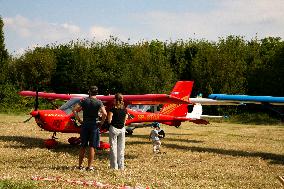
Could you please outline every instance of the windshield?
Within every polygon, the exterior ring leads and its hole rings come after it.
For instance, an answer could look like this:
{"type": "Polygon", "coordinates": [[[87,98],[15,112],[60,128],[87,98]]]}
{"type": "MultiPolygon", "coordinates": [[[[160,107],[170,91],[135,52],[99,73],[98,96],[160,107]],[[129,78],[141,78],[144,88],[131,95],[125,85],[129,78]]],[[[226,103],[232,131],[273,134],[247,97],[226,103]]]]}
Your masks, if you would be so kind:
{"type": "Polygon", "coordinates": [[[59,109],[64,111],[68,115],[72,113],[72,109],[74,105],[80,102],[80,98],[73,98],[71,99],[61,106],[59,109]]]}

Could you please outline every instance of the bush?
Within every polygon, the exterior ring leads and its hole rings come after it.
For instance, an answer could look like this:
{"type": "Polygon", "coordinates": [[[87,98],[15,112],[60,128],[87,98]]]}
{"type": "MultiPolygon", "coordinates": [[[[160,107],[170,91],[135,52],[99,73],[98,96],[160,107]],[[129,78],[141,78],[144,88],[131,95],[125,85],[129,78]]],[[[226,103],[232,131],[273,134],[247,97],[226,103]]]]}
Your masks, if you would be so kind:
{"type": "Polygon", "coordinates": [[[7,113],[13,112],[16,113],[20,112],[24,112],[28,110],[33,106],[33,102],[31,98],[25,98],[21,97],[18,93],[19,91],[14,85],[10,84],[4,84],[0,85],[0,112],[7,113]]]}

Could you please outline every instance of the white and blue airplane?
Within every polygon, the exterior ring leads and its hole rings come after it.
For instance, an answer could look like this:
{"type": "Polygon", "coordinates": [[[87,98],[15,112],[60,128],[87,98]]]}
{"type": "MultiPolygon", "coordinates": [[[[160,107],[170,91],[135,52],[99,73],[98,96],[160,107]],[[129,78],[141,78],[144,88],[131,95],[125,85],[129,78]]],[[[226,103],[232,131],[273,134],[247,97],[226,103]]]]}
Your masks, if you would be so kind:
{"type": "Polygon", "coordinates": [[[212,94],[207,97],[214,100],[219,100],[233,103],[237,102],[243,104],[253,103],[256,104],[263,104],[280,105],[284,105],[284,97],[265,96],[258,96],[242,95],[238,95],[220,94],[212,94]]]}
{"type": "Polygon", "coordinates": [[[271,110],[279,115],[282,121],[284,121],[284,115],[283,111],[279,110],[274,107],[276,105],[284,105],[284,97],[266,96],[260,96],[242,95],[238,95],[220,94],[212,94],[207,97],[212,100],[226,102],[231,103],[248,104],[258,104],[262,105],[267,108],[271,110]]]}

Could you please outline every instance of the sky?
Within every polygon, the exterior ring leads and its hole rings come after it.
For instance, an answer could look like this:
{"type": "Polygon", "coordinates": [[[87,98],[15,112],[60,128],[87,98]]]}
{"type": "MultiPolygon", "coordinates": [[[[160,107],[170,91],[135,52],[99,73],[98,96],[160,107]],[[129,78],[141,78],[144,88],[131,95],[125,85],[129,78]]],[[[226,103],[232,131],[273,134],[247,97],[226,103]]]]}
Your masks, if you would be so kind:
{"type": "Polygon", "coordinates": [[[284,40],[284,0],[0,0],[0,15],[4,22],[4,30],[5,44],[8,52],[15,55],[19,55],[32,48],[45,45],[67,43],[72,40],[88,40],[101,41],[106,40],[113,36],[125,42],[136,43],[140,41],[151,40],[170,41],[194,39],[202,39],[212,41],[217,41],[221,38],[225,38],[230,35],[241,36],[247,40],[256,39],[261,39],[265,37],[279,37],[284,40]]]}

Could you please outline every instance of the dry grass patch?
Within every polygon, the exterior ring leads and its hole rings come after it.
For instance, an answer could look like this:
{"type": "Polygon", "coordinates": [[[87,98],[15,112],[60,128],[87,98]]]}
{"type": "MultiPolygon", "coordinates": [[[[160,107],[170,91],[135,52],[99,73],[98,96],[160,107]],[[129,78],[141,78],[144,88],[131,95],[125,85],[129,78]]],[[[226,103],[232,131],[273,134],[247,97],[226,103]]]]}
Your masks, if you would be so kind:
{"type": "MultiPolygon", "coordinates": [[[[67,141],[69,137],[77,135],[57,133],[59,144],[56,149],[49,150],[43,147],[43,141],[50,137],[52,133],[40,130],[32,119],[29,123],[21,123],[27,116],[10,116],[0,113],[0,180],[5,179],[22,182],[30,182],[31,177],[36,175],[54,177],[60,176],[64,179],[93,180],[118,186],[123,185],[138,186],[148,186],[152,188],[280,188],[282,185],[276,176],[284,176],[284,127],[278,125],[264,126],[246,125],[222,123],[212,123],[207,126],[200,126],[189,123],[185,123],[179,128],[163,126],[167,136],[162,142],[162,154],[153,156],[151,142],[147,139],[151,128],[136,129],[133,136],[127,137],[126,148],[126,168],[124,172],[109,170],[108,151],[100,152],[95,161],[96,171],[92,172],[73,170],[73,166],[77,165],[79,146],[70,146],[67,141]]],[[[33,181],[38,188],[81,188],[84,186],[74,185],[64,182],[33,181]]],[[[101,140],[108,141],[107,135],[103,135],[101,140]]]]}

